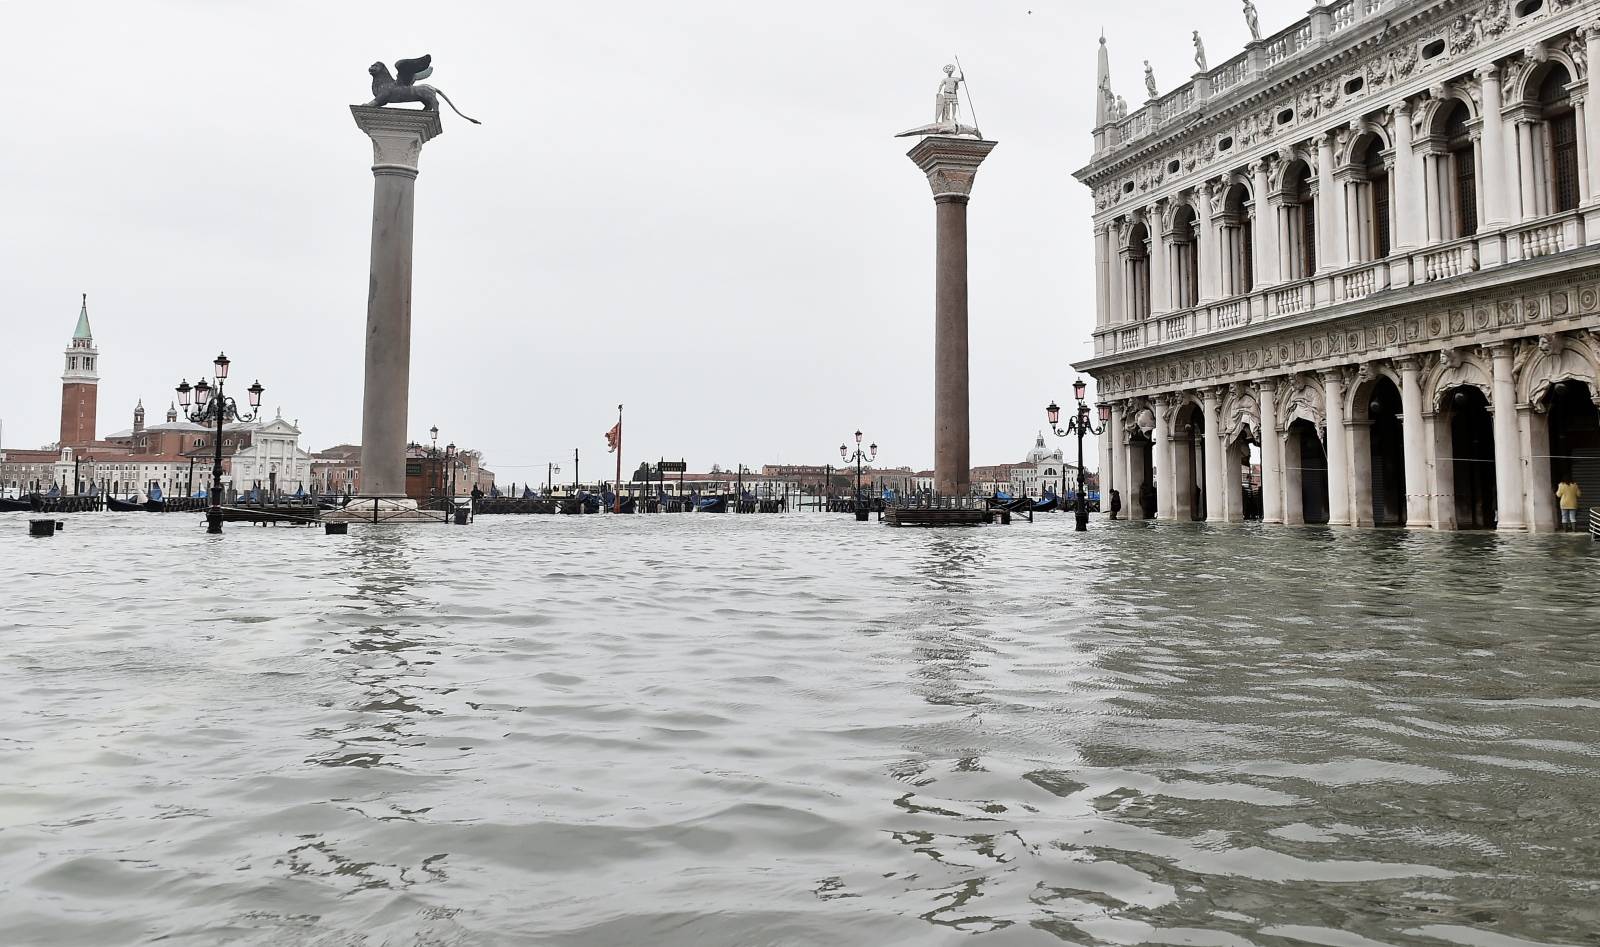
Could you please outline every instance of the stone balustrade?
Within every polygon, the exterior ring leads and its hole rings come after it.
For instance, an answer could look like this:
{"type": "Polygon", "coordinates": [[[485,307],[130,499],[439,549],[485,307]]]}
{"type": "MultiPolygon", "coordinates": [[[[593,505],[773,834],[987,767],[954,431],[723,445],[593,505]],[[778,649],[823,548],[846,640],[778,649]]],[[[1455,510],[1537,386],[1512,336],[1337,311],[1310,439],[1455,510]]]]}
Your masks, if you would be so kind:
{"type": "Polygon", "coordinates": [[[1582,211],[1571,211],[1407,252],[1395,252],[1381,261],[1368,261],[1311,278],[1259,288],[1250,293],[1208,303],[1175,313],[1163,313],[1137,323],[1116,325],[1095,332],[1095,356],[1113,354],[1238,328],[1258,321],[1303,315],[1310,311],[1379,297],[1386,291],[1414,285],[1444,284],[1480,270],[1480,260],[1500,260],[1499,266],[1550,256],[1586,246],[1582,211]],[[1156,327],[1145,331],[1146,323],[1156,327]]]}

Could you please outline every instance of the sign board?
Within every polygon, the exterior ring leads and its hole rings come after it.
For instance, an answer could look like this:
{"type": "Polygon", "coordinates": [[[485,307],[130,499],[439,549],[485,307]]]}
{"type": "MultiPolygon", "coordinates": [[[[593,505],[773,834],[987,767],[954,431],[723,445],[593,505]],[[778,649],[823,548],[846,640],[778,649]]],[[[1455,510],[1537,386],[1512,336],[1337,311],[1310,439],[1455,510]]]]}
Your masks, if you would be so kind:
{"type": "Polygon", "coordinates": [[[658,465],[658,470],[662,473],[681,473],[686,472],[687,467],[686,462],[682,461],[673,462],[671,461],[661,461],[658,465]]]}

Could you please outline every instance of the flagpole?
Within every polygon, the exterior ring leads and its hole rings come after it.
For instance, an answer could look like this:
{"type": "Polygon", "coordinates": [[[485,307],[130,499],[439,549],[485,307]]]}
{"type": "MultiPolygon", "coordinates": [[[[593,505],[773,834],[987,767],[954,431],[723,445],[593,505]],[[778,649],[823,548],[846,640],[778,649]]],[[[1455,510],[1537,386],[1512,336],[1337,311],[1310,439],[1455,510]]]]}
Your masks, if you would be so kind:
{"type": "Polygon", "coordinates": [[[621,502],[620,485],[620,475],[622,463],[622,415],[623,405],[619,404],[618,409],[617,437],[616,454],[616,475],[614,483],[614,498],[613,513],[620,513],[621,502]]]}

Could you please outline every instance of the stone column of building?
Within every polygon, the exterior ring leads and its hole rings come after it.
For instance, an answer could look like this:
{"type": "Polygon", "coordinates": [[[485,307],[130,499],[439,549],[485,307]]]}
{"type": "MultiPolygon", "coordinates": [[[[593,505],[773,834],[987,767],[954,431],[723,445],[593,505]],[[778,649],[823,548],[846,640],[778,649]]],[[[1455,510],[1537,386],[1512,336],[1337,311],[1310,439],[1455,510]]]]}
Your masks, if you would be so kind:
{"type": "Polygon", "coordinates": [[[443,132],[438,112],[396,108],[350,106],[357,125],[372,139],[374,159],[372,170],[375,179],[371,238],[369,295],[367,316],[362,438],[363,497],[390,500],[404,500],[409,384],[413,249],[414,188],[422,145],[443,132]]]}
{"type": "Polygon", "coordinates": [[[1346,430],[1342,375],[1339,369],[1320,372],[1323,384],[1330,525],[1351,525],[1350,503],[1348,434],[1346,430]]]}
{"type": "Polygon", "coordinates": [[[1519,117],[1515,124],[1515,129],[1519,158],[1519,168],[1517,176],[1521,186],[1521,197],[1520,219],[1525,220],[1538,216],[1535,186],[1536,179],[1533,140],[1534,127],[1530,118],[1519,117]]]}
{"type": "Polygon", "coordinates": [[[1102,482],[1102,509],[1109,511],[1110,495],[1111,490],[1115,489],[1123,496],[1125,506],[1128,501],[1128,449],[1126,444],[1124,423],[1126,402],[1118,401],[1112,403],[1111,414],[1104,431],[1103,437],[1110,445],[1114,474],[1110,482],[1102,482]]]}
{"type": "Polygon", "coordinates": [[[1401,376],[1403,461],[1406,481],[1406,523],[1408,527],[1419,528],[1430,525],[1432,521],[1429,500],[1428,474],[1426,470],[1426,434],[1423,416],[1423,396],[1420,380],[1420,364],[1416,358],[1408,357],[1395,360],[1401,376]]]}
{"type": "Polygon", "coordinates": [[[1523,462],[1518,449],[1520,440],[1517,424],[1513,364],[1514,346],[1510,343],[1498,343],[1488,347],[1493,371],[1492,402],[1498,530],[1519,530],[1524,528],[1523,499],[1523,462]]]}
{"type": "Polygon", "coordinates": [[[1110,247],[1109,226],[1097,226],[1094,231],[1096,298],[1096,327],[1103,327],[1111,324],[1110,293],[1110,247]]]}
{"type": "MultiPolygon", "coordinates": [[[[1587,60],[1590,70],[1600,67],[1600,19],[1596,19],[1583,27],[1581,33],[1585,41],[1587,60]]],[[[1591,182],[1589,201],[1594,210],[1586,215],[1586,242],[1590,244],[1600,243],[1600,187],[1591,182]]],[[[1587,128],[1586,142],[1587,164],[1591,169],[1600,170],[1600,121],[1592,116],[1587,128]]],[[[1593,78],[1589,82],[1593,87],[1593,78]]]]}
{"type": "Polygon", "coordinates": [[[1167,396],[1159,396],[1151,400],[1155,423],[1151,433],[1153,457],[1156,478],[1157,504],[1156,519],[1169,521],[1175,518],[1173,511],[1173,493],[1176,481],[1173,474],[1171,434],[1171,402],[1167,396]]]}
{"type": "Polygon", "coordinates": [[[1481,149],[1482,161],[1480,179],[1483,183],[1484,229],[1504,227],[1509,221],[1510,196],[1508,192],[1509,176],[1506,172],[1506,151],[1502,96],[1501,73],[1497,67],[1491,66],[1478,71],[1481,87],[1482,104],[1481,149]]]}
{"type": "Polygon", "coordinates": [[[1343,190],[1334,181],[1334,132],[1330,130],[1317,139],[1318,159],[1318,191],[1315,208],[1318,233],[1318,272],[1342,268],[1345,263],[1344,247],[1345,241],[1343,190]]]}
{"type": "MultiPolygon", "coordinates": [[[[1101,435],[1096,438],[1100,460],[1099,480],[1102,497],[1102,509],[1108,509],[1109,497],[1109,491],[1115,479],[1115,465],[1112,434],[1112,430],[1108,424],[1101,435]]],[[[1069,484],[1069,489],[1075,489],[1075,484],[1069,484]]],[[[1061,495],[1065,498],[1065,490],[1061,495]]]]}
{"type": "Polygon", "coordinates": [[[1197,214],[1196,223],[1198,244],[1196,258],[1198,269],[1199,304],[1214,302],[1219,296],[1219,271],[1220,261],[1219,244],[1213,223],[1212,197],[1215,181],[1208,181],[1200,185],[1195,203],[1197,214]]]}
{"type": "Polygon", "coordinates": [[[1416,223],[1420,215],[1415,207],[1416,189],[1416,163],[1413,145],[1413,131],[1411,121],[1411,107],[1408,100],[1402,100],[1395,105],[1393,127],[1394,158],[1393,177],[1395,204],[1393,216],[1394,250],[1402,253],[1417,247],[1416,223]]]}
{"type": "Polygon", "coordinates": [[[1279,270],[1278,235],[1275,202],[1269,199],[1268,161],[1264,158],[1251,164],[1253,216],[1252,233],[1256,246],[1253,256],[1256,268],[1256,288],[1270,286],[1281,282],[1282,276],[1279,270]]]}
{"type": "Polygon", "coordinates": [[[1123,228],[1117,224],[1108,228],[1108,238],[1107,286],[1108,304],[1107,325],[1115,325],[1125,321],[1124,295],[1126,264],[1121,246],[1123,235],[1123,228]]]}
{"type": "Polygon", "coordinates": [[[1169,235],[1166,231],[1166,200],[1157,200],[1150,208],[1147,223],[1150,240],[1150,315],[1166,314],[1172,310],[1172,282],[1169,264],[1169,235]]]}
{"type": "Polygon", "coordinates": [[[1258,407],[1261,429],[1261,449],[1263,516],[1263,523],[1283,523],[1282,467],[1283,447],[1278,431],[1276,401],[1276,380],[1271,378],[1264,378],[1258,384],[1258,407]]]}
{"type": "Polygon", "coordinates": [[[1580,206],[1588,205],[1591,200],[1591,186],[1589,178],[1589,165],[1586,145],[1589,137],[1587,129],[1586,108],[1586,95],[1574,95],[1571,99],[1574,115],[1576,140],[1579,144],[1576,166],[1580,206]]]}
{"type": "Polygon", "coordinates": [[[1204,453],[1205,481],[1204,492],[1207,522],[1225,522],[1227,517],[1224,478],[1224,463],[1225,441],[1221,421],[1219,396],[1216,387],[1208,386],[1201,389],[1201,393],[1204,416],[1204,428],[1205,448],[1204,453]]]}
{"type": "Polygon", "coordinates": [[[934,441],[935,491],[940,496],[966,497],[970,492],[970,462],[968,321],[967,206],[977,169],[997,143],[993,141],[931,135],[919,141],[907,154],[926,176],[933,193],[936,209],[934,441]]]}
{"type": "Polygon", "coordinates": [[[1551,484],[1551,474],[1548,414],[1536,414],[1531,403],[1523,402],[1517,405],[1520,455],[1527,459],[1525,485],[1531,489],[1525,489],[1524,508],[1524,521],[1528,532],[1546,532],[1554,527],[1558,518],[1553,491],[1547,488],[1541,489],[1540,484],[1551,484]]]}

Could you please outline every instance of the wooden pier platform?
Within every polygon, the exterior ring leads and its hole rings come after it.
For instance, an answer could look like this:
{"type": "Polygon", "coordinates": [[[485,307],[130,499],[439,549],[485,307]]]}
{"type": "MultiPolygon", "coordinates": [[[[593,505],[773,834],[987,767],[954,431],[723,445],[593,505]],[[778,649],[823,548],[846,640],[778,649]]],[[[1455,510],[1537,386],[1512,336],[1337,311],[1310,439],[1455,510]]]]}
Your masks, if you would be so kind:
{"type": "Polygon", "coordinates": [[[951,527],[958,526],[978,526],[997,521],[1009,525],[1010,517],[1008,510],[990,509],[984,498],[930,497],[910,497],[886,505],[881,514],[881,521],[893,526],[951,527]]]}

